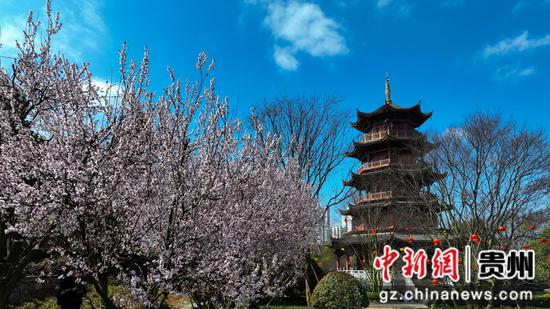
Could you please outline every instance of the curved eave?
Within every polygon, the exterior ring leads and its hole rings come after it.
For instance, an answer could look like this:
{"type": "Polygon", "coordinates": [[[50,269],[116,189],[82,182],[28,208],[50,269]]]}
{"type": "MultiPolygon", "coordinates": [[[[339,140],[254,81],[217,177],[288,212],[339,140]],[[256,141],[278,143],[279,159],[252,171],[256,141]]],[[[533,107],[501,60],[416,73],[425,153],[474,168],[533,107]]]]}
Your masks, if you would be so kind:
{"type": "Polygon", "coordinates": [[[399,119],[408,120],[416,127],[421,126],[425,121],[431,117],[432,112],[425,113],[421,111],[420,102],[410,107],[402,107],[392,103],[388,104],[384,104],[374,111],[370,113],[365,113],[357,110],[357,121],[351,124],[351,126],[363,132],[368,131],[374,122],[386,119],[399,119]]]}
{"type": "MultiPolygon", "coordinates": [[[[412,235],[422,235],[422,229],[419,228],[413,229],[396,228],[395,226],[391,226],[387,227],[380,227],[376,228],[374,232],[367,230],[353,230],[344,234],[345,236],[352,235],[363,235],[378,236],[379,234],[392,233],[395,235],[405,235],[405,239],[402,240],[407,240],[408,237],[412,235]]],[[[430,241],[431,243],[431,238],[430,241]]]]}
{"type": "Polygon", "coordinates": [[[452,205],[445,205],[438,202],[437,199],[429,200],[410,201],[404,200],[399,200],[399,198],[390,198],[386,200],[380,200],[376,201],[359,203],[355,204],[348,204],[348,208],[343,211],[339,211],[344,215],[352,215],[361,213],[365,210],[375,208],[395,206],[399,207],[399,205],[415,205],[419,206],[432,207],[439,212],[451,210],[453,208],[452,205]]]}
{"type": "MultiPolygon", "coordinates": [[[[413,232],[409,233],[397,232],[381,232],[376,234],[376,242],[393,241],[398,241],[402,243],[409,243],[408,240],[409,237],[413,237],[414,241],[410,244],[416,244],[420,243],[425,244],[431,244],[434,238],[442,238],[438,234],[432,235],[421,233],[413,232]]],[[[342,249],[347,246],[350,245],[364,244],[366,240],[364,235],[369,235],[368,233],[364,234],[350,233],[341,238],[332,239],[331,244],[333,248],[342,249]]]]}
{"type": "Polygon", "coordinates": [[[395,174],[405,175],[412,174],[425,184],[431,184],[436,181],[445,178],[447,174],[441,174],[434,172],[432,167],[428,165],[417,168],[400,168],[397,164],[397,166],[389,164],[391,166],[384,168],[358,174],[351,171],[351,177],[348,181],[343,181],[344,186],[348,186],[356,188],[362,188],[367,183],[380,181],[379,177],[386,177],[395,174]]]}
{"type": "Polygon", "coordinates": [[[389,146],[398,144],[402,144],[411,139],[394,138],[396,137],[387,136],[383,138],[375,141],[371,141],[366,143],[353,141],[353,150],[349,152],[346,152],[345,156],[356,158],[360,160],[363,159],[368,152],[385,149],[389,146]]]}
{"type": "Polygon", "coordinates": [[[348,203],[348,206],[347,213],[351,214],[356,213],[369,208],[372,208],[387,207],[392,205],[392,201],[389,199],[384,199],[386,200],[381,200],[366,202],[357,203],[357,204],[348,203]]]}
{"type": "Polygon", "coordinates": [[[400,138],[388,136],[378,140],[365,143],[353,141],[353,150],[345,153],[346,156],[355,158],[361,160],[367,155],[367,153],[385,149],[391,146],[403,146],[408,147],[414,151],[421,153],[426,153],[438,147],[439,144],[429,142],[425,135],[421,134],[417,136],[412,138],[400,138]]]}

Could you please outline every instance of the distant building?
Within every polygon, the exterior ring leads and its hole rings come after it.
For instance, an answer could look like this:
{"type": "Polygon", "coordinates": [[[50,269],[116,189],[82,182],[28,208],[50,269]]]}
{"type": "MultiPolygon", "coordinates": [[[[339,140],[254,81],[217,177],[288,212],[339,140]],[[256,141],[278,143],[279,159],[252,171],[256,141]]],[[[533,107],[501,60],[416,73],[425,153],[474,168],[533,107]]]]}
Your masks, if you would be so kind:
{"type": "Polygon", "coordinates": [[[332,233],[329,222],[328,223],[329,218],[325,216],[319,226],[319,230],[317,238],[318,243],[329,243],[331,239],[331,233],[332,233]]]}
{"type": "Polygon", "coordinates": [[[339,226],[334,226],[332,227],[331,228],[331,234],[332,238],[337,239],[342,237],[343,233],[343,227],[339,226]]]}
{"type": "Polygon", "coordinates": [[[341,225],[331,226],[331,237],[334,239],[342,238],[345,233],[351,232],[353,228],[352,223],[352,219],[354,219],[350,216],[345,215],[341,215],[341,225]]]}
{"type": "Polygon", "coordinates": [[[353,222],[352,220],[353,218],[349,215],[341,215],[343,233],[351,232],[353,228],[352,223],[353,222]]]}

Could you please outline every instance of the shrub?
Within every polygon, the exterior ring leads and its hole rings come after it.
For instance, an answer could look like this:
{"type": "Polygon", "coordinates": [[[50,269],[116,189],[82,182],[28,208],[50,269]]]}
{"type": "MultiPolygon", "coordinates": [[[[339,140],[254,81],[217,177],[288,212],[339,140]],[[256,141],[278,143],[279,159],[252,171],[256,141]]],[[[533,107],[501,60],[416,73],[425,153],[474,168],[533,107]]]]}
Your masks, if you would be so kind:
{"type": "Polygon", "coordinates": [[[365,297],[366,293],[356,279],[350,275],[342,272],[331,272],[322,278],[322,279],[314,289],[312,300],[312,305],[314,308],[325,309],[355,309],[368,306],[368,299],[365,297]]]}
{"type": "Polygon", "coordinates": [[[368,291],[367,296],[369,300],[378,301],[380,297],[379,292],[369,292],[368,291]]]}
{"type": "Polygon", "coordinates": [[[527,305],[534,306],[545,308],[550,308],[550,293],[547,293],[543,294],[536,294],[534,295],[532,300],[526,302],[529,304],[527,305]]]}
{"type": "Polygon", "coordinates": [[[369,304],[369,300],[371,299],[369,296],[371,288],[371,285],[369,281],[365,279],[356,278],[357,282],[358,281],[360,288],[360,292],[362,296],[362,303],[363,307],[367,307],[369,304]]]}

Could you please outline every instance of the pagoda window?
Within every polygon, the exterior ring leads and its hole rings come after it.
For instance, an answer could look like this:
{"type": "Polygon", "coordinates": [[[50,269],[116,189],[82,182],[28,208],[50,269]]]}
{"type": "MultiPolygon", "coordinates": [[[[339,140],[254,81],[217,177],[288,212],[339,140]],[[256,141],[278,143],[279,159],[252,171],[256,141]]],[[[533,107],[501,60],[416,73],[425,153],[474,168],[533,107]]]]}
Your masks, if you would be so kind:
{"type": "Polygon", "coordinates": [[[377,123],[372,126],[371,132],[374,133],[379,132],[385,130],[385,128],[384,123],[377,123]]]}
{"type": "Polygon", "coordinates": [[[371,192],[373,189],[373,185],[371,184],[367,184],[365,187],[365,192],[371,192]]]}
{"type": "Polygon", "coordinates": [[[375,161],[384,160],[389,158],[389,154],[388,151],[379,151],[381,152],[376,152],[369,154],[368,159],[368,161],[372,162],[375,161]]]}
{"type": "Polygon", "coordinates": [[[409,130],[413,129],[412,125],[408,122],[398,122],[400,123],[395,123],[393,127],[394,129],[403,130],[409,130]]]}

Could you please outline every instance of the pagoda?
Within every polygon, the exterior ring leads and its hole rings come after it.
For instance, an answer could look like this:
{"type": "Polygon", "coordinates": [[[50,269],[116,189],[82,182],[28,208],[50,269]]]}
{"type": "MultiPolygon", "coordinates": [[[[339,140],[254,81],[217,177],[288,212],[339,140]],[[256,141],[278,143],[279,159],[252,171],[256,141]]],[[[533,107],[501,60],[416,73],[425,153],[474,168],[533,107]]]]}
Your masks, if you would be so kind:
{"type": "Polygon", "coordinates": [[[352,229],[340,238],[332,239],[332,247],[335,253],[337,270],[360,270],[371,264],[373,256],[380,253],[383,245],[387,244],[395,248],[412,247],[421,248],[430,247],[438,229],[440,211],[444,209],[439,203],[435,195],[429,192],[431,184],[442,176],[434,172],[430,165],[424,162],[423,157],[436,146],[428,141],[426,135],[416,130],[433,114],[421,112],[420,103],[410,107],[400,107],[392,102],[389,78],[386,76],[384,104],[371,113],[357,112],[357,121],[350,125],[362,133],[361,139],[353,143],[353,150],[345,154],[360,161],[359,167],[343,185],[355,188],[355,197],[345,210],[339,212],[351,220],[352,229]]]}

